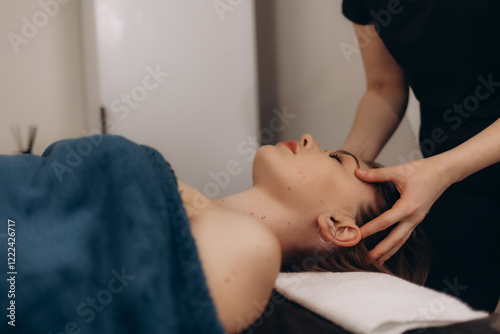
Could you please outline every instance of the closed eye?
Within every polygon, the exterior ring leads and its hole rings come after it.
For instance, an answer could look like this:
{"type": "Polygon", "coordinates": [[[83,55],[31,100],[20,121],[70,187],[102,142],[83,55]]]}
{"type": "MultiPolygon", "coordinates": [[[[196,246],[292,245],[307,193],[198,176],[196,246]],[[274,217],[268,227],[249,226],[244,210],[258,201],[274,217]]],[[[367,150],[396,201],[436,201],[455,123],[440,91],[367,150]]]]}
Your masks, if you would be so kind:
{"type": "Polygon", "coordinates": [[[341,164],[343,164],[343,157],[337,152],[330,152],[329,157],[333,158],[334,159],[339,160],[337,161],[341,164]]]}

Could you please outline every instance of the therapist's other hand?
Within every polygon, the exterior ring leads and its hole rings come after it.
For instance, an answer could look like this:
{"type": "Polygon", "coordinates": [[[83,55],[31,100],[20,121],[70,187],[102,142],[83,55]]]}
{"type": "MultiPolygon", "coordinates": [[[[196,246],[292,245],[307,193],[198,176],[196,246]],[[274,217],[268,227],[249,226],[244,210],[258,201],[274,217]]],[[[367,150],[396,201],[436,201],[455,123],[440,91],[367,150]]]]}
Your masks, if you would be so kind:
{"type": "Polygon", "coordinates": [[[366,182],[393,182],[400,194],[400,199],[388,210],[376,218],[361,227],[362,237],[364,238],[383,230],[397,223],[388,236],[369,252],[369,262],[377,261],[383,263],[398,251],[411,235],[415,228],[425,217],[434,203],[453,182],[449,180],[441,169],[440,160],[433,157],[414,161],[406,164],[384,168],[364,170],[356,170],[357,177],[366,182]]]}

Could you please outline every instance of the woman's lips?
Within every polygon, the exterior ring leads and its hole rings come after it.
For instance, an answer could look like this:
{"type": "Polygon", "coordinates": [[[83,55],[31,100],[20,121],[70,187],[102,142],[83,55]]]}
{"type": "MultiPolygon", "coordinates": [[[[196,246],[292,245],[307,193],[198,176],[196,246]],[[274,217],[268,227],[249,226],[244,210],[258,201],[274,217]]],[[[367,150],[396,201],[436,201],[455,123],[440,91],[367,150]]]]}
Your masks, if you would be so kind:
{"type": "Polygon", "coordinates": [[[287,147],[292,151],[292,153],[296,154],[298,143],[296,141],[292,140],[291,141],[285,142],[280,142],[277,144],[282,144],[287,147]]]}
{"type": "Polygon", "coordinates": [[[289,142],[288,140],[288,143],[291,148],[293,153],[296,154],[297,152],[298,143],[294,140],[290,140],[289,142]]]}

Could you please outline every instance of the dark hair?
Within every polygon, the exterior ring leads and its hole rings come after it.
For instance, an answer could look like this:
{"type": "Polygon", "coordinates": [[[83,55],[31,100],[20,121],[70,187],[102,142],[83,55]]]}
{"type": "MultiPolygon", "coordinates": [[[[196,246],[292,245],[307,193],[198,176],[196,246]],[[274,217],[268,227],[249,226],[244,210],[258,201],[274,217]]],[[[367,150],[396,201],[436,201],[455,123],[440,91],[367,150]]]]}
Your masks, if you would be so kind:
{"type": "MultiPolygon", "coordinates": [[[[316,249],[317,250],[299,251],[290,255],[288,264],[284,264],[283,271],[322,271],[345,272],[358,271],[381,272],[397,276],[412,282],[423,285],[426,280],[429,270],[429,261],[430,253],[426,237],[418,225],[403,246],[390,258],[382,265],[376,261],[367,265],[368,252],[387,236],[397,224],[361,240],[358,244],[352,247],[339,247],[329,251],[316,249]]],[[[400,195],[395,186],[389,182],[372,183],[375,193],[375,199],[374,203],[360,207],[356,216],[356,225],[361,226],[375,218],[392,207],[400,195]]],[[[370,168],[381,168],[381,164],[369,163],[370,168]]]]}

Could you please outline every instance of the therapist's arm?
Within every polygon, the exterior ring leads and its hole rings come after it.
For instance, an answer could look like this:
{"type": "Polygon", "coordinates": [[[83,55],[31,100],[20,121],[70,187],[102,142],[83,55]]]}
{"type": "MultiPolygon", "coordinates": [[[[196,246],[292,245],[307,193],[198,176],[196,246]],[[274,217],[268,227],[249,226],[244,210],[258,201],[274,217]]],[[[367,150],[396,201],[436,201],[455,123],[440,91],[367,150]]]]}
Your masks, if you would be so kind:
{"type": "Polygon", "coordinates": [[[388,51],[372,25],[365,26],[354,24],[355,31],[359,41],[367,82],[367,89],[359,104],[352,128],[342,148],[354,154],[363,161],[373,161],[397,128],[405,112],[408,100],[408,85],[403,71],[388,51]]]}

